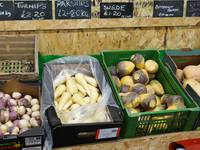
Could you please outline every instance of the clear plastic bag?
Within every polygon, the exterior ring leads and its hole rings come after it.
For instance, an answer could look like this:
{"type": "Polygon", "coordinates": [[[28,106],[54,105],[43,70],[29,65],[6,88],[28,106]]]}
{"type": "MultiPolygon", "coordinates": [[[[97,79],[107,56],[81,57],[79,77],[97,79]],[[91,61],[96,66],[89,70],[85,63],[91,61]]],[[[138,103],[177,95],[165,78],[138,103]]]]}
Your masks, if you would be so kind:
{"type": "MultiPolygon", "coordinates": [[[[97,83],[102,95],[101,99],[98,103],[82,106],[67,113],[60,111],[58,116],[64,118],[61,122],[65,124],[70,123],[90,123],[94,121],[99,122],[112,121],[110,115],[107,110],[107,106],[118,107],[114,100],[111,89],[106,79],[102,68],[99,62],[96,58],[88,56],[70,56],[68,57],[64,57],[50,62],[45,64],[43,72],[42,98],[43,104],[42,102],[43,115],[47,109],[51,106],[55,107],[54,100],[54,88],[63,81],[66,75],[74,75],[77,73],[81,73],[85,75],[92,76],[96,79],[97,83]]],[[[47,142],[48,145],[52,144],[52,140],[49,126],[46,118],[44,114],[45,126],[47,132],[47,138],[49,142],[47,142]]]]}

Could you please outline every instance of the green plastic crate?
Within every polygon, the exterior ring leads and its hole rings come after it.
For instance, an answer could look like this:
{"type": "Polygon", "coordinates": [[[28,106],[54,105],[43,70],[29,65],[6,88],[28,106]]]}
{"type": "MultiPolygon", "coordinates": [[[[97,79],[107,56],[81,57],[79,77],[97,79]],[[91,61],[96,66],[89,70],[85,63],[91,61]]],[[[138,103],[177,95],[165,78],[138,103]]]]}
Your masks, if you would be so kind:
{"type": "Polygon", "coordinates": [[[159,52],[150,50],[146,51],[133,51],[127,50],[119,51],[115,51],[104,51],[101,53],[102,55],[108,78],[115,96],[118,103],[122,107],[124,114],[124,121],[122,131],[122,137],[128,138],[142,136],[157,134],[173,132],[191,130],[199,113],[199,109],[198,105],[188,98],[181,89],[176,83],[170,75],[170,73],[166,70],[164,65],[159,58],[159,52]],[[108,69],[108,67],[116,65],[119,62],[123,60],[130,60],[130,58],[134,53],[139,53],[143,55],[147,59],[152,59],[156,61],[159,65],[159,70],[156,77],[162,84],[164,88],[166,93],[172,94],[176,94],[180,95],[184,98],[185,104],[187,108],[179,110],[167,110],[155,112],[143,112],[130,114],[121,101],[121,100],[114,82],[108,69]]]}
{"type": "MultiPolygon", "coordinates": [[[[59,58],[65,57],[68,55],[43,55],[39,54],[39,74],[40,80],[42,80],[42,76],[43,68],[44,64],[48,62],[59,58]]],[[[103,62],[102,58],[100,54],[92,54],[94,55],[89,55],[97,59],[101,65],[103,70],[105,70],[103,63],[103,62]]]]}

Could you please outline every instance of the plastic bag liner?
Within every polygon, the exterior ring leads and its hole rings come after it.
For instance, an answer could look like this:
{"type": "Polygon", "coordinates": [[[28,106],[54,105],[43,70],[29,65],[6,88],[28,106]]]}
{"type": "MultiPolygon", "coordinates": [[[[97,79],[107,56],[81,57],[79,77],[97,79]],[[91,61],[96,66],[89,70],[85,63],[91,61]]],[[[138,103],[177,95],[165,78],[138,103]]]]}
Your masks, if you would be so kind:
{"type": "MultiPolygon", "coordinates": [[[[77,73],[82,73],[86,75],[93,76],[97,81],[100,90],[102,95],[102,98],[99,103],[88,105],[82,106],[74,110],[69,112],[68,114],[73,118],[75,117],[77,120],[82,121],[89,117],[98,111],[100,112],[105,106],[110,105],[108,106],[118,107],[118,106],[114,100],[112,93],[112,91],[107,81],[106,80],[103,70],[99,62],[96,58],[88,56],[67,56],[69,57],[65,57],[51,61],[45,64],[44,67],[43,71],[42,92],[42,102],[43,118],[45,126],[45,129],[47,133],[47,139],[45,143],[45,147],[51,147],[53,142],[52,143],[51,131],[47,120],[45,115],[45,111],[51,106],[55,107],[54,102],[54,85],[59,83],[59,81],[63,79],[66,74],[73,75],[77,73]]],[[[75,120],[73,123],[77,123],[75,120]]]]}

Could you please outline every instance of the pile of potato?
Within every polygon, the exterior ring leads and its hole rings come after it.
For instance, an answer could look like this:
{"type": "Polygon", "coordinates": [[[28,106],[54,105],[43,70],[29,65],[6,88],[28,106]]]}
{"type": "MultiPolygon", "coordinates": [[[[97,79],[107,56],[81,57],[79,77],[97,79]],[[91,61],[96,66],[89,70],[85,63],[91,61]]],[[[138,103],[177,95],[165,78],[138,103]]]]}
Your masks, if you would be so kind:
{"type": "Polygon", "coordinates": [[[200,97],[200,64],[198,65],[192,65],[186,66],[183,70],[179,69],[177,69],[176,74],[178,80],[182,83],[184,88],[186,88],[187,84],[189,84],[200,97]]]}
{"type": "Polygon", "coordinates": [[[0,92],[0,137],[2,137],[5,135],[17,135],[28,130],[28,129],[40,126],[41,122],[40,117],[40,107],[39,100],[36,98],[32,98],[32,96],[28,95],[23,96],[22,94],[18,92],[14,92],[10,95],[2,92],[0,92]]]}
{"type": "MultiPolygon", "coordinates": [[[[66,73],[66,77],[59,81],[59,84],[55,85],[54,94],[54,102],[55,106],[58,116],[64,124],[65,123],[77,123],[75,118],[72,119],[74,120],[67,120],[70,118],[67,116],[67,112],[70,112],[82,106],[94,104],[100,102],[100,101],[102,97],[100,90],[99,90],[97,82],[95,78],[90,76],[85,75],[81,73],[76,73],[76,74],[72,76],[66,73]]],[[[92,118],[88,118],[82,121],[82,122],[86,123],[93,122],[102,122],[107,121],[107,113],[105,109],[102,109],[101,112],[94,114],[96,115],[92,118]],[[99,114],[101,114],[100,118],[99,114]]]]}
{"type": "Polygon", "coordinates": [[[119,92],[119,94],[124,105],[131,113],[135,113],[147,111],[158,111],[168,109],[166,110],[171,110],[185,108],[184,102],[181,96],[177,95],[173,95],[165,94],[165,92],[161,83],[157,80],[156,79],[156,73],[157,73],[159,69],[159,65],[153,60],[146,60],[145,62],[145,59],[142,55],[137,53],[131,56],[130,60],[126,61],[121,61],[115,66],[113,66],[109,67],[110,72],[114,81],[119,92]]]}

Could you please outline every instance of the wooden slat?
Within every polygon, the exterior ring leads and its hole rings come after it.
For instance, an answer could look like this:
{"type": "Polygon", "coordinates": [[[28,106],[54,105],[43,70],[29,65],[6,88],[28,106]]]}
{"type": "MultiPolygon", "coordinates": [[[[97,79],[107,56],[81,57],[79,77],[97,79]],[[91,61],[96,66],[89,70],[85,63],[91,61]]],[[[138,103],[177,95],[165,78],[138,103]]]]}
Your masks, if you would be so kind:
{"type": "Polygon", "coordinates": [[[6,32],[15,31],[34,31],[51,30],[55,30],[82,29],[97,29],[122,28],[143,27],[161,27],[166,26],[171,27],[175,27],[182,26],[180,27],[189,26],[195,26],[200,25],[200,17],[188,18],[183,18],[141,18],[121,19],[86,19],[78,20],[80,19],[74,20],[41,20],[21,21],[4,21],[4,22],[0,24],[0,32],[3,31],[8,31],[6,32]]]}

